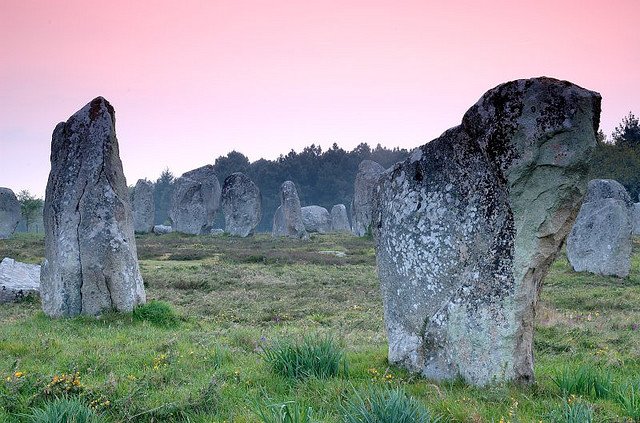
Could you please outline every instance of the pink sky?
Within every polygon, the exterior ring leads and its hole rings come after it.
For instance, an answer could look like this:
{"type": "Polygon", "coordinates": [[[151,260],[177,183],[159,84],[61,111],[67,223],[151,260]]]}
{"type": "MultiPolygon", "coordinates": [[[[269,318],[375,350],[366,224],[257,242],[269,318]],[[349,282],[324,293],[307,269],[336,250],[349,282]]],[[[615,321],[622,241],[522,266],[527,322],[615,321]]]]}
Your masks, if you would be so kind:
{"type": "Polygon", "coordinates": [[[545,75],[568,80],[603,94],[602,128],[608,135],[629,111],[640,114],[640,0],[436,1],[260,0],[198,1],[54,1],[0,0],[0,185],[43,195],[49,170],[50,141],[53,128],[99,94],[115,106],[121,155],[129,185],[144,177],[154,180],[166,166],[176,175],[211,162],[235,148],[252,159],[271,158],[314,143],[326,148],[334,142],[349,150],[361,142],[412,148],[431,140],[460,121],[464,112],[487,90],[507,80],[545,75]]]}

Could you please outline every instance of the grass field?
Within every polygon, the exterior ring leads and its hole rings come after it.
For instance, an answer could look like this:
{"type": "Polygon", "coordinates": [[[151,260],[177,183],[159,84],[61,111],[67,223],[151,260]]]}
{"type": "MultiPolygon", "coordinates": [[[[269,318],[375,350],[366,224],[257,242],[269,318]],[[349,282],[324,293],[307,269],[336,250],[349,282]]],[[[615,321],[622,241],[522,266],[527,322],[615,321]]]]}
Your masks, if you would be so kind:
{"type": "MultiPolygon", "coordinates": [[[[148,299],[169,303],[170,309],[157,302],[137,313],[53,320],[44,316],[36,299],[0,307],[0,422],[29,421],[28,415],[58,395],[77,397],[95,409],[106,422],[212,422],[263,422],[284,410],[311,410],[313,421],[330,422],[354,421],[353,406],[359,397],[367,407],[373,392],[394,392],[412,397],[444,422],[613,422],[640,421],[640,256],[635,245],[632,276],[625,280],[573,273],[563,256],[555,262],[545,282],[535,330],[536,384],[527,388],[506,384],[483,389],[470,387],[459,381],[437,384],[388,365],[382,310],[372,241],[344,235],[316,236],[309,241],[275,240],[265,234],[248,239],[170,234],[163,236],[146,235],[136,238],[148,299]],[[325,341],[345,353],[333,375],[326,376],[288,377],[274,371],[266,354],[286,341],[325,341]]],[[[43,237],[19,234],[11,240],[0,240],[0,256],[38,264],[43,258],[43,237]]]]}

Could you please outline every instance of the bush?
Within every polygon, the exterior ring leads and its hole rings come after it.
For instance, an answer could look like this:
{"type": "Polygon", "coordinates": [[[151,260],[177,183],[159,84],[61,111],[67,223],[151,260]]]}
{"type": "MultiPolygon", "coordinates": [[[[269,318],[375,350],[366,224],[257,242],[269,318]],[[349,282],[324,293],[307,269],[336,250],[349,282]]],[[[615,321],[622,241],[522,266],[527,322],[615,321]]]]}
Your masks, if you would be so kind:
{"type": "Polygon", "coordinates": [[[32,413],[27,416],[29,422],[34,423],[99,423],[105,421],[98,414],[77,398],[67,398],[63,397],[45,403],[42,408],[32,409],[32,413]]]}
{"type": "Polygon", "coordinates": [[[261,405],[259,404],[254,407],[254,412],[262,423],[313,423],[316,421],[312,418],[313,410],[309,407],[305,408],[293,401],[290,401],[282,403],[276,403],[261,405]]]}
{"type": "Polygon", "coordinates": [[[264,359],[274,372],[288,378],[297,379],[303,379],[311,376],[322,379],[337,376],[342,366],[346,376],[347,370],[346,360],[344,352],[331,337],[321,338],[314,336],[304,338],[301,344],[285,340],[276,341],[272,346],[264,346],[262,354],[264,359]]]}
{"type": "Polygon", "coordinates": [[[342,407],[345,423],[434,423],[440,421],[440,417],[432,415],[424,405],[413,398],[407,396],[405,392],[398,388],[393,389],[385,388],[370,388],[363,392],[354,391],[352,398],[347,401],[346,405],[342,407]]]}
{"type": "Polygon", "coordinates": [[[149,302],[138,306],[134,309],[133,314],[134,319],[140,321],[147,321],[154,325],[164,327],[176,326],[179,320],[172,308],[167,302],[153,300],[149,302]]]}

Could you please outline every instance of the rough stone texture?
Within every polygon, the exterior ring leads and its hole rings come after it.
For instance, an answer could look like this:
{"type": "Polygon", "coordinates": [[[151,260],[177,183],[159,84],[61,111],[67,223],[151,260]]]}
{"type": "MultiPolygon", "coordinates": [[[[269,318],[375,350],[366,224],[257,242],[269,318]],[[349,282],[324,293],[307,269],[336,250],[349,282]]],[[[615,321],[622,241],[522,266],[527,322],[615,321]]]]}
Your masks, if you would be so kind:
{"type": "Polygon", "coordinates": [[[21,206],[16,196],[12,190],[8,188],[4,188],[0,187],[0,239],[7,239],[13,234],[21,217],[21,206]]]}
{"type": "Polygon", "coordinates": [[[223,229],[219,228],[213,228],[212,230],[211,228],[210,234],[213,236],[220,236],[225,234],[225,232],[223,229]]]}
{"type": "Polygon", "coordinates": [[[358,236],[365,236],[372,222],[373,195],[379,178],[385,170],[382,166],[375,162],[369,160],[365,160],[360,163],[354,185],[354,197],[351,205],[352,219],[352,233],[358,236]]]}
{"type": "Polygon", "coordinates": [[[302,215],[300,203],[296,188],[294,183],[290,181],[285,181],[281,187],[280,194],[281,204],[274,214],[272,236],[285,236],[295,238],[307,239],[308,235],[305,229],[302,219],[302,215]]]}
{"type": "Polygon", "coordinates": [[[153,230],[154,233],[159,234],[167,234],[173,232],[173,230],[171,226],[165,225],[154,225],[153,230]]]}
{"type": "Polygon", "coordinates": [[[635,203],[633,207],[632,225],[633,227],[633,235],[640,235],[640,203],[635,203]]]}
{"type": "Polygon", "coordinates": [[[212,165],[208,165],[185,173],[175,180],[169,213],[174,231],[190,234],[206,234],[210,232],[217,212],[220,207],[220,200],[221,190],[220,185],[212,165]]]}
{"type": "Polygon", "coordinates": [[[43,310],[49,316],[97,315],[109,310],[130,311],[138,304],[145,302],[145,292],[138,264],[131,206],[126,181],[123,174],[115,128],[115,111],[105,99],[98,97],[64,122],[57,125],[53,133],[51,151],[51,170],[47,185],[44,209],[45,243],[45,258],[41,274],[41,294],[43,310]]]}
{"type": "Polygon", "coordinates": [[[40,283],[40,266],[18,262],[10,258],[4,258],[0,263],[0,304],[19,301],[30,295],[38,296],[40,283]]]}
{"type": "Polygon", "coordinates": [[[389,346],[389,360],[433,379],[453,379],[459,375],[470,383],[482,386],[493,381],[514,380],[526,383],[533,381],[532,337],[535,309],[542,280],[570,230],[586,190],[588,163],[595,145],[595,134],[599,123],[600,95],[569,83],[548,78],[507,82],[487,92],[465,115],[460,126],[448,130],[439,138],[415,150],[410,157],[385,172],[377,188],[373,226],[389,346]]]}
{"type": "Polygon", "coordinates": [[[327,209],[316,205],[311,206],[306,206],[301,208],[302,218],[305,230],[310,233],[319,233],[323,234],[331,232],[331,217],[327,209]]]}
{"type": "Polygon", "coordinates": [[[134,191],[133,204],[134,230],[138,233],[148,233],[153,230],[155,218],[155,208],[153,192],[154,188],[152,183],[143,179],[137,181],[134,191]]]}
{"type": "Polygon", "coordinates": [[[331,212],[331,232],[351,232],[351,226],[350,224],[345,204],[337,204],[332,207],[331,212]]]}
{"type": "Polygon", "coordinates": [[[231,235],[236,236],[245,237],[253,234],[262,217],[262,198],[259,188],[243,173],[238,172],[232,174],[225,179],[222,190],[222,208],[225,220],[225,231],[231,235]]]}
{"type": "Polygon", "coordinates": [[[597,274],[624,277],[629,276],[634,212],[634,205],[628,193],[621,184],[613,180],[591,180],[588,185],[587,193],[575,223],[567,240],[566,249],[568,258],[574,270],[580,272],[584,271],[597,274]]]}

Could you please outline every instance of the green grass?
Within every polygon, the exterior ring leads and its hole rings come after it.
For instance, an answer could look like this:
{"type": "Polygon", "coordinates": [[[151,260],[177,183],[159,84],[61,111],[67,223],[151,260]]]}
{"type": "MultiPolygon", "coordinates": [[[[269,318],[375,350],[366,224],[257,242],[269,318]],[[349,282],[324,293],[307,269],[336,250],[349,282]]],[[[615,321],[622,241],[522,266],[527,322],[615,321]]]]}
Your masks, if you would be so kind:
{"type": "Polygon", "coordinates": [[[441,417],[433,416],[422,403],[413,398],[407,396],[405,392],[398,388],[393,389],[376,387],[374,388],[369,387],[361,392],[355,391],[342,409],[345,423],[437,423],[441,417]]]}
{"type": "MultiPolygon", "coordinates": [[[[79,374],[79,384],[74,395],[94,407],[109,422],[260,422],[254,407],[257,397],[277,415],[278,405],[286,404],[290,414],[311,409],[314,421],[344,423],[344,410],[356,391],[366,400],[368,388],[398,390],[447,422],[548,422],[561,417],[568,405],[575,414],[585,407],[592,410],[593,422],[620,422],[638,420],[637,412],[640,366],[640,255],[635,244],[631,277],[625,280],[573,273],[562,256],[553,265],[543,285],[534,341],[537,384],[526,388],[507,384],[477,389],[458,382],[433,383],[388,364],[382,307],[372,241],[346,235],[314,236],[309,242],[273,239],[266,234],[247,239],[215,236],[150,235],[137,236],[138,254],[150,304],[130,314],[109,313],[99,318],[51,319],[44,316],[37,301],[0,305],[0,422],[22,422],[36,408],[53,399],[51,384],[55,376],[79,374]],[[298,342],[313,333],[319,339],[332,338],[348,363],[348,373],[341,366],[337,377],[288,378],[275,373],[265,358],[264,350],[280,341],[298,342]],[[581,367],[597,376],[583,388],[561,388],[561,384],[573,384],[581,367]],[[328,250],[346,252],[345,258],[319,253],[328,250]],[[157,324],[168,318],[176,324],[157,324]]],[[[43,238],[36,235],[21,236],[0,242],[0,255],[34,263],[43,259],[43,238]]]]}
{"type": "Polygon", "coordinates": [[[34,423],[99,423],[104,420],[98,414],[82,401],[76,398],[65,398],[63,397],[47,402],[40,408],[33,409],[30,415],[25,416],[29,422],[34,423]]]}

